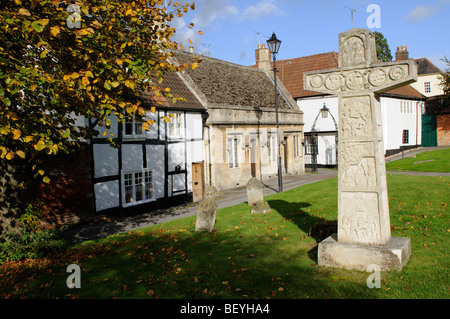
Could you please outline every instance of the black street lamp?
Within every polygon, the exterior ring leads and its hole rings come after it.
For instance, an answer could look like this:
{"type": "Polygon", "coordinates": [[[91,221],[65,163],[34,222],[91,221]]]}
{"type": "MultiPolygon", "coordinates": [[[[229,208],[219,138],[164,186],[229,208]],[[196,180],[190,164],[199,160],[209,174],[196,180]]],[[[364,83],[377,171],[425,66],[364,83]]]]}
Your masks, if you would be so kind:
{"type": "Polygon", "coordinates": [[[327,119],[328,117],[328,113],[332,118],[335,126],[336,132],[335,140],[336,154],[336,166],[338,163],[338,125],[334,117],[328,108],[327,108],[325,102],[323,106],[319,111],[319,113],[316,117],[311,130],[311,151],[312,171],[313,173],[317,172],[317,165],[318,143],[318,138],[316,128],[316,124],[320,114],[323,119],[327,119]]]}
{"type": "Polygon", "coordinates": [[[267,41],[268,47],[273,57],[274,85],[275,83],[275,96],[276,116],[277,134],[278,156],[278,174],[279,192],[283,192],[282,177],[281,161],[280,144],[279,124],[278,107],[278,97],[277,80],[276,57],[278,53],[281,43],[277,38],[274,31],[272,37],[267,41]]]}

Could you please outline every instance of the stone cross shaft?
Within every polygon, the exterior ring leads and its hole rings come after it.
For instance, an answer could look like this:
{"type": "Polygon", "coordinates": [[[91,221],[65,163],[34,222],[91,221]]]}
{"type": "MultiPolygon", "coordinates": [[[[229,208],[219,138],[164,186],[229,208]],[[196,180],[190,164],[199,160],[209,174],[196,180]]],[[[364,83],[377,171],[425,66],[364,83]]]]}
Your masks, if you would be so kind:
{"type": "Polygon", "coordinates": [[[304,85],[306,90],[338,95],[339,105],[339,134],[338,230],[337,239],[339,243],[370,245],[386,245],[391,239],[382,127],[381,108],[378,94],[417,81],[417,64],[411,60],[397,62],[379,63],[377,59],[375,37],[368,29],[353,29],[339,35],[339,68],[325,71],[308,72],[304,74],[304,85]]]}

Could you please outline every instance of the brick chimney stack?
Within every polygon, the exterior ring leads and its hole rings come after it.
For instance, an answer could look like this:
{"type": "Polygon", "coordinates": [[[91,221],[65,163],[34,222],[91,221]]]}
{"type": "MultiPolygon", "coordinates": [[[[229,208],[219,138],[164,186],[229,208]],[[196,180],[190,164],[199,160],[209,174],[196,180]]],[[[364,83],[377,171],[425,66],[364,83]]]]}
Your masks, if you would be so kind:
{"type": "Polygon", "coordinates": [[[269,71],[271,68],[271,54],[269,49],[265,47],[265,44],[259,44],[257,49],[255,50],[256,66],[261,69],[265,69],[269,71]]]}
{"type": "Polygon", "coordinates": [[[407,50],[407,46],[399,46],[401,47],[397,47],[397,50],[395,54],[395,60],[397,61],[408,60],[409,58],[409,52],[407,50]]]}

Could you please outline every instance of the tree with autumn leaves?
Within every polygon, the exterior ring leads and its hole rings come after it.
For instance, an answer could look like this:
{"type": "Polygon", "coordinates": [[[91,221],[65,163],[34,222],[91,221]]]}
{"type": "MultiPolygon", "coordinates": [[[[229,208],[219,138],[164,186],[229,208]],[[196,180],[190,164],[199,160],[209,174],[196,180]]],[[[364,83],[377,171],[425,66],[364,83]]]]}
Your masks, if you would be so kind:
{"type": "MultiPolygon", "coordinates": [[[[170,24],[172,20],[195,8],[194,2],[182,4],[170,1],[166,8],[163,0],[98,0],[65,2],[58,0],[2,0],[0,4],[0,93],[0,206],[6,209],[15,189],[23,185],[21,180],[14,181],[15,163],[26,162],[32,164],[27,175],[49,183],[49,178],[39,165],[38,159],[74,149],[78,144],[98,134],[93,128],[76,126],[76,119],[80,117],[94,119],[99,126],[110,127],[110,116],[115,115],[121,123],[128,116],[142,117],[148,111],[139,103],[139,94],[146,91],[178,101],[163,85],[164,74],[198,66],[195,61],[190,65],[179,66],[169,62],[173,50],[178,48],[178,44],[170,40],[176,31],[170,24]]],[[[144,128],[153,123],[145,121],[144,128]]]]}

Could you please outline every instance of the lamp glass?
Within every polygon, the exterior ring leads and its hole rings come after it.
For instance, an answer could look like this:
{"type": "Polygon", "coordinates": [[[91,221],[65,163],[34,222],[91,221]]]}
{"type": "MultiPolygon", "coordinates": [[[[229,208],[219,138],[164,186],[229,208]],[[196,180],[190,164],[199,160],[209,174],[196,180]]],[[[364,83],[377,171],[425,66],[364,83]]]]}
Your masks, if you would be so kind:
{"type": "Polygon", "coordinates": [[[272,54],[277,54],[281,45],[281,41],[276,38],[275,32],[274,32],[269,40],[267,40],[268,47],[272,54]]]}

